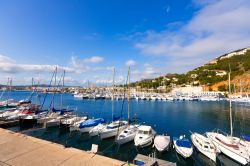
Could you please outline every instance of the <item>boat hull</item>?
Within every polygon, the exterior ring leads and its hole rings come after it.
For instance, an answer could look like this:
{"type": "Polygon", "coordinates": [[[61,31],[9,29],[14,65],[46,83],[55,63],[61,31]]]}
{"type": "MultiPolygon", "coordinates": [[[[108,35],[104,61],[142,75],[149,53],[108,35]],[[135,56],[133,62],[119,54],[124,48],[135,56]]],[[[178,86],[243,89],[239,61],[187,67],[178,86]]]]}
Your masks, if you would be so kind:
{"type": "Polygon", "coordinates": [[[119,127],[119,131],[118,128],[112,129],[105,131],[104,131],[100,133],[100,137],[101,139],[105,139],[109,138],[114,137],[119,134],[122,130],[126,128],[126,126],[123,126],[119,127]]]}
{"type": "Polygon", "coordinates": [[[26,128],[35,127],[33,126],[37,125],[37,119],[21,119],[23,118],[19,119],[19,122],[20,128],[26,128]]]}
{"type": "Polygon", "coordinates": [[[154,140],[154,145],[156,149],[160,152],[167,151],[169,149],[170,143],[170,136],[158,135],[157,135],[154,140]]]}
{"type": "Polygon", "coordinates": [[[120,139],[116,139],[116,141],[115,142],[121,145],[132,141],[134,140],[136,134],[132,134],[124,138],[120,139]]]}

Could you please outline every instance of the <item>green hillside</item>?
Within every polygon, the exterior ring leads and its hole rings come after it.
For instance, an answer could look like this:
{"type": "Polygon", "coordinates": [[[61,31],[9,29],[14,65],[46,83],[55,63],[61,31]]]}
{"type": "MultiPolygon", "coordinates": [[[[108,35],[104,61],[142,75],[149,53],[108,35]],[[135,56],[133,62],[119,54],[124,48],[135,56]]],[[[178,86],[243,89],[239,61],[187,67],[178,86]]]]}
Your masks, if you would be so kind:
{"type": "MultiPolygon", "coordinates": [[[[241,55],[236,55],[229,57],[226,56],[230,54],[226,54],[215,59],[206,64],[195,69],[184,74],[167,74],[164,76],[159,77],[154,79],[149,79],[136,82],[131,85],[135,86],[139,86],[142,88],[152,88],[157,89],[157,87],[166,85],[166,90],[170,90],[172,86],[176,86],[195,85],[193,86],[204,85],[211,86],[222,81],[224,81],[228,79],[229,66],[230,64],[231,72],[231,76],[232,80],[235,76],[237,76],[241,75],[248,71],[250,71],[250,49],[243,54],[241,55]]],[[[236,52],[241,51],[244,49],[235,51],[236,52]]]]}

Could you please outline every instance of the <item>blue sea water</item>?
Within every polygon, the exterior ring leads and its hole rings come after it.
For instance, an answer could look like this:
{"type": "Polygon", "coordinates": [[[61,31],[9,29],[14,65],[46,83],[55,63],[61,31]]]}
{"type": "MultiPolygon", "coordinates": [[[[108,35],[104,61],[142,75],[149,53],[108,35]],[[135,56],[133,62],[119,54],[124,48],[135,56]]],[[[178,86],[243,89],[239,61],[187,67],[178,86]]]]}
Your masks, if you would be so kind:
{"type": "MultiPolygon", "coordinates": [[[[167,134],[172,137],[184,134],[189,138],[191,132],[205,133],[207,131],[211,131],[215,129],[220,129],[226,132],[229,132],[229,103],[226,101],[215,102],[193,101],[141,101],[131,100],[130,105],[131,117],[136,117],[138,123],[150,125],[155,129],[158,134],[167,134]]],[[[102,141],[97,137],[92,138],[87,135],[76,132],[71,133],[66,130],[55,127],[56,128],[33,130],[29,130],[23,133],[33,136],[66,145],[85,150],[89,150],[91,148],[91,144],[94,143],[99,145],[99,154],[115,158],[126,161],[130,161],[135,157],[137,153],[148,155],[156,151],[151,147],[137,149],[132,142],[119,147],[114,143],[114,139],[107,139],[102,141]]],[[[119,101],[103,100],[82,100],[76,99],[70,94],[63,94],[63,107],[77,108],[76,114],[83,115],[86,113],[91,117],[101,117],[109,121],[112,119],[112,103],[114,106],[115,116],[122,116],[125,120],[127,117],[127,101],[117,100],[119,101]]],[[[236,104],[234,102],[232,107],[233,113],[233,117],[234,135],[238,136],[242,133],[250,134],[250,106],[245,104],[236,104]]],[[[172,148],[169,152],[160,153],[156,152],[157,157],[168,161],[177,162],[178,165],[216,165],[204,156],[197,152],[193,155],[192,159],[186,160],[176,154],[172,148]]],[[[24,91],[22,92],[11,92],[9,95],[14,99],[19,100],[28,98],[32,92],[24,91]]],[[[217,165],[239,165],[223,155],[219,155],[217,165]]],[[[42,103],[46,94],[41,94],[38,96],[35,94],[32,99],[33,103],[42,103]]],[[[61,94],[55,94],[55,108],[61,108],[61,94]]],[[[53,94],[48,94],[45,101],[44,108],[49,108],[53,94]]],[[[3,97],[7,97],[6,93],[3,97]]]]}

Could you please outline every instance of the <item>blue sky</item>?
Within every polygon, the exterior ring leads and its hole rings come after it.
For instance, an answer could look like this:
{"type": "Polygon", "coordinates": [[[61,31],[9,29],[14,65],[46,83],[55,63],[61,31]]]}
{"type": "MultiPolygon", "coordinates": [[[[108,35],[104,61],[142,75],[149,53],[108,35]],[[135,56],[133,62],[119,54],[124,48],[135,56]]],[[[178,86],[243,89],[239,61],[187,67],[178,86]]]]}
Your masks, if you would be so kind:
{"type": "Polygon", "coordinates": [[[66,69],[66,84],[73,85],[84,85],[88,80],[94,84],[107,84],[111,82],[113,66],[117,69],[116,83],[124,83],[128,66],[132,67],[132,81],[148,78],[152,78],[170,72],[182,73],[194,68],[222,54],[241,48],[250,46],[250,2],[246,0],[240,0],[236,2],[232,0],[171,0],[110,0],[106,1],[100,0],[27,0],[0,0],[0,84],[4,84],[8,77],[12,77],[14,84],[29,84],[32,76],[42,83],[47,83],[55,65],[59,66],[60,71],[66,69]]]}

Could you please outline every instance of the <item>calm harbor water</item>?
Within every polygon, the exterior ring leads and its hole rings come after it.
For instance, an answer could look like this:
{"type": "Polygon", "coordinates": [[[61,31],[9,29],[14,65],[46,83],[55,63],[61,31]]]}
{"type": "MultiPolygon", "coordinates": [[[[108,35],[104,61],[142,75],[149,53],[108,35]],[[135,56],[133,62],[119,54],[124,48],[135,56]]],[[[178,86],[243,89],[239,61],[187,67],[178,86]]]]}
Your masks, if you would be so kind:
{"type": "MultiPolygon", "coordinates": [[[[131,100],[130,108],[132,117],[134,116],[138,119],[138,123],[150,125],[156,130],[158,134],[167,134],[172,137],[184,134],[188,137],[190,136],[190,132],[195,132],[204,133],[218,128],[226,132],[229,132],[229,103],[226,101],[215,102],[191,101],[141,101],[131,100]]],[[[86,134],[81,134],[77,132],[71,132],[55,127],[54,128],[44,129],[39,129],[24,131],[25,134],[81,149],[86,150],[90,150],[92,142],[99,145],[99,154],[126,161],[130,161],[139,153],[147,155],[155,151],[154,147],[141,148],[139,149],[134,146],[132,142],[119,147],[114,143],[114,139],[107,139],[102,141],[95,137],[91,138],[86,134]]],[[[108,121],[111,121],[112,105],[112,100],[82,100],[76,99],[70,94],[63,94],[63,106],[66,107],[77,108],[76,114],[81,115],[87,113],[90,119],[92,117],[102,117],[108,121]]],[[[216,164],[210,161],[204,156],[199,153],[195,152],[192,159],[186,160],[176,154],[173,148],[169,152],[159,153],[156,152],[156,156],[159,158],[170,161],[177,162],[177,165],[239,165],[223,155],[218,155],[218,161],[216,164]]],[[[242,133],[250,134],[250,106],[245,104],[237,104],[233,103],[232,110],[233,110],[234,134],[238,136],[242,133]]],[[[125,120],[127,117],[127,101],[118,100],[120,101],[114,101],[114,111],[116,116],[122,116],[125,120]]],[[[30,95],[30,92],[11,92],[10,97],[18,100],[26,98],[30,95]]],[[[33,102],[38,103],[43,101],[45,94],[41,94],[40,97],[33,95],[33,102]]],[[[60,108],[60,94],[56,94],[55,99],[55,108],[60,108]]],[[[45,108],[47,108],[51,102],[52,94],[49,94],[45,101],[45,108]]]]}

